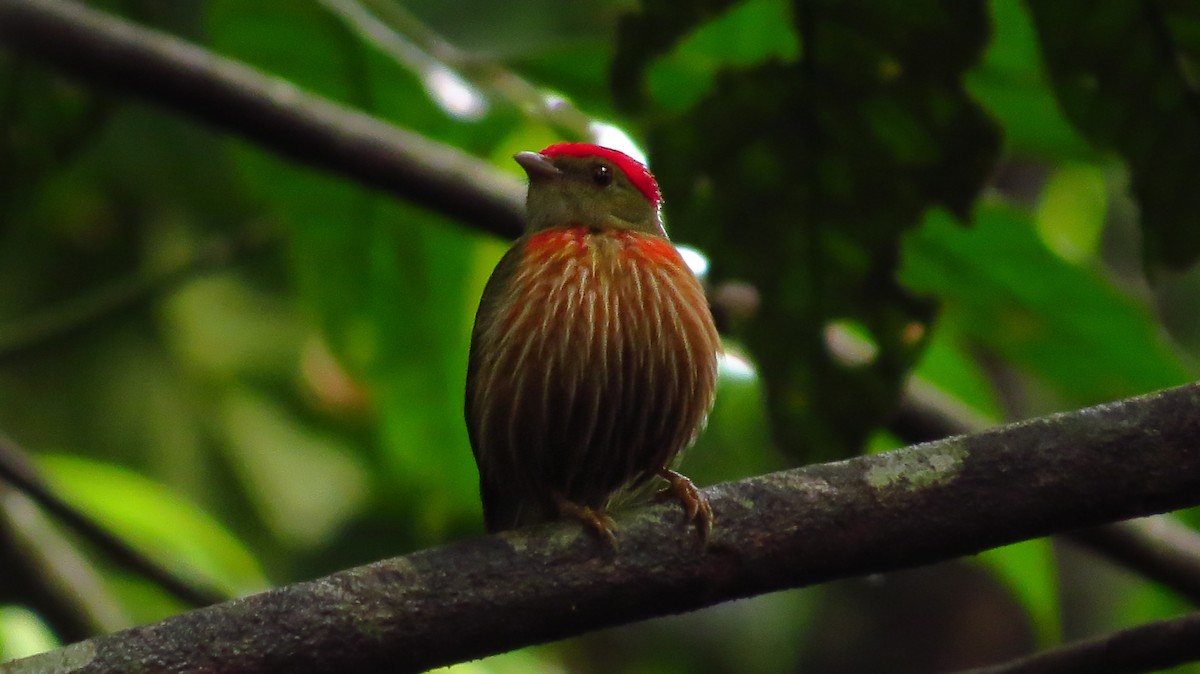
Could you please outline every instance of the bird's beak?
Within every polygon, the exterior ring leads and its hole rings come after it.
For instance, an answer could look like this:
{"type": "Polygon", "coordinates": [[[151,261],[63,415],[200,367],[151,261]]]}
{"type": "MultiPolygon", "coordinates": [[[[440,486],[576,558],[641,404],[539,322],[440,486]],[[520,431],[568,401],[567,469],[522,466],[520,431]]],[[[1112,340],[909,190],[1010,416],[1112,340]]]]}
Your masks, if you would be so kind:
{"type": "Polygon", "coordinates": [[[525,151],[514,154],[514,159],[526,172],[530,179],[543,178],[550,178],[562,175],[561,169],[554,165],[551,160],[539,153],[529,151],[525,151]]]}

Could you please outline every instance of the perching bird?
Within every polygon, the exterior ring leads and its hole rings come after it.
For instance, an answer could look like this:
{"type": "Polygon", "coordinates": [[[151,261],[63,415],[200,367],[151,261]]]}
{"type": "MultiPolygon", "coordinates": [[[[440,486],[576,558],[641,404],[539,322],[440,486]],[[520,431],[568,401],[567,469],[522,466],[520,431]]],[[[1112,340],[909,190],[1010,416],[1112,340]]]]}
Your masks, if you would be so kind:
{"type": "Polygon", "coordinates": [[[713,514],[705,497],[685,477],[669,469],[678,453],[693,442],[713,404],[720,342],[701,285],[667,237],[661,218],[662,201],[655,178],[642,164],[621,152],[589,144],[563,143],[513,157],[528,173],[527,229],[501,259],[484,289],[472,335],[466,389],[466,422],[479,473],[486,527],[491,532],[563,517],[576,517],[615,545],[614,527],[607,510],[611,499],[661,477],[706,537],[713,514]]]}

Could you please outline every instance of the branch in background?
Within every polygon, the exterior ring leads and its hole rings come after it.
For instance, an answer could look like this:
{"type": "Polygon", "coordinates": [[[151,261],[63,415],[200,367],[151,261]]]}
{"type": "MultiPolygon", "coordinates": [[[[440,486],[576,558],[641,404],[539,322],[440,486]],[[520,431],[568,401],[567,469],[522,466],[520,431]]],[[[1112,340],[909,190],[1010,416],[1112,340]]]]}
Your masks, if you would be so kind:
{"type": "Polygon", "coordinates": [[[22,319],[0,323],[0,364],[7,359],[28,356],[30,351],[47,346],[93,326],[98,322],[173,291],[180,285],[202,274],[225,267],[238,258],[264,250],[275,240],[268,232],[249,228],[239,236],[225,240],[215,240],[199,247],[188,257],[155,271],[137,273],[22,319]]]}
{"type": "MultiPolygon", "coordinates": [[[[0,364],[7,358],[27,357],[30,352],[92,327],[98,322],[172,291],[181,284],[204,273],[224,267],[236,259],[265,249],[274,239],[269,233],[250,227],[241,235],[229,240],[214,241],[199,247],[192,255],[155,272],[142,272],[21,320],[0,325],[0,364]]],[[[7,498],[0,506],[9,531],[6,540],[28,539],[23,547],[28,553],[10,562],[21,565],[25,575],[43,575],[36,580],[47,589],[46,597],[55,598],[46,614],[62,637],[77,638],[127,625],[128,618],[110,615],[113,602],[95,598],[102,593],[73,550],[34,515],[16,519],[14,511],[31,503],[7,498]],[[56,547],[57,553],[39,551],[46,546],[56,547]]],[[[187,606],[207,606],[228,599],[226,593],[188,581],[144,555],[66,501],[41,479],[25,451],[13,442],[0,435],[0,483],[12,485],[122,568],[155,584],[187,606]]]]}
{"type": "Polygon", "coordinates": [[[419,671],[615,625],[685,611],[755,594],[926,564],[1054,532],[1200,504],[1200,383],[1074,412],[1060,414],[905,449],[722,484],[707,490],[718,520],[708,546],[700,550],[693,531],[683,523],[677,504],[662,504],[618,515],[620,553],[611,555],[577,524],[561,523],[463,541],[179,615],[155,624],[104,636],[9,664],[7,672],[125,672],[129,671],[314,672],[419,671]]]}
{"type": "Polygon", "coordinates": [[[54,524],[27,495],[0,482],[0,596],[3,602],[23,605],[35,611],[62,642],[78,641],[93,635],[122,629],[134,624],[107,589],[99,574],[54,524]]]}
{"type": "Polygon", "coordinates": [[[502,100],[520,110],[526,115],[556,129],[565,136],[577,140],[597,141],[597,133],[603,126],[561,97],[546,94],[538,87],[513,72],[498,65],[491,59],[479,58],[460,49],[440,36],[398,3],[385,0],[322,0],[328,6],[352,24],[361,35],[407,68],[416,72],[425,79],[427,88],[435,89],[438,70],[451,69],[493,98],[502,100]]]}
{"type": "Polygon", "coordinates": [[[111,86],[167,106],[190,117],[245,138],[285,156],[391,193],[483,230],[513,239],[523,230],[523,190],[518,182],[488,164],[460,151],[298,89],[294,85],[161,32],[138,26],[67,0],[0,0],[0,43],[15,52],[37,58],[89,82],[111,86]]]}
{"type": "Polygon", "coordinates": [[[1193,613],[1180,618],[1156,622],[1117,632],[1099,638],[1087,640],[1011,662],[964,671],[959,674],[1058,674],[1103,672],[1107,674],[1132,674],[1158,671],[1177,665],[1200,660],[1200,613],[1193,613]]]}
{"type": "Polygon", "coordinates": [[[1146,519],[1124,522],[1067,533],[1063,536],[1075,544],[1099,553],[1133,571],[1165,586],[1200,606],[1200,534],[1169,517],[1155,517],[1146,519]]]}
{"type": "Polygon", "coordinates": [[[982,415],[918,377],[910,376],[904,387],[898,409],[887,428],[902,441],[912,444],[939,440],[954,436],[980,432],[995,425],[994,421],[982,415]]]}
{"type": "Polygon", "coordinates": [[[97,548],[117,564],[157,585],[169,594],[188,606],[207,606],[228,598],[223,593],[181,578],[135,549],[94,520],[65,501],[43,482],[23,450],[10,440],[0,435],[0,480],[17,488],[58,520],[97,548]]]}

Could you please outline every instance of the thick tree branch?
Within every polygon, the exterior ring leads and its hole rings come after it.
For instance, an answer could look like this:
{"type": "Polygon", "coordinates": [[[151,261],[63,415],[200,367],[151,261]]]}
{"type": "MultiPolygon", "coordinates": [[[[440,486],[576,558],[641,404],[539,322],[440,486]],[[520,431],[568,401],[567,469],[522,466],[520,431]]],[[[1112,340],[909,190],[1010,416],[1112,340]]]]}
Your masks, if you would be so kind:
{"type": "Polygon", "coordinates": [[[417,671],[622,623],[689,610],[745,596],[933,562],[1055,532],[1200,504],[1200,385],[1191,385],[1119,402],[876,455],[777,473],[708,489],[718,520],[711,543],[702,551],[672,504],[634,510],[618,518],[621,551],[613,556],[575,524],[559,524],[460,542],[176,616],[157,624],[108,635],[9,665],[6,671],[125,672],[129,671],[316,672],[417,671]]]}
{"type": "Polygon", "coordinates": [[[523,191],[519,184],[484,161],[304,91],[285,80],[268,75],[158,31],[141,27],[67,0],[0,0],[0,44],[15,52],[38,58],[85,80],[112,86],[167,106],[193,118],[251,140],[281,154],[392,193],[483,230],[511,238],[519,235],[523,226],[523,191]]]}
{"type": "MultiPolygon", "coordinates": [[[[1062,537],[1072,543],[1100,555],[1168,588],[1195,603],[1200,605],[1200,534],[1165,515],[1131,522],[1123,522],[1063,533],[1062,537]]],[[[914,378],[905,389],[898,412],[888,428],[904,441],[909,443],[926,442],[956,435],[980,432],[989,426],[989,422],[945,395],[914,378]]]]}
{"type": "Polygon", "coordinates": [[[1083,641],[1007,663],[964,671],[959,674],[1091,674],[1097,672],[1109,674],[1134,674],[1159,671],[1177,665],[1200,660],[1200,613],[1193,613],[1180,618],[1156,622],[1083,641]]]}

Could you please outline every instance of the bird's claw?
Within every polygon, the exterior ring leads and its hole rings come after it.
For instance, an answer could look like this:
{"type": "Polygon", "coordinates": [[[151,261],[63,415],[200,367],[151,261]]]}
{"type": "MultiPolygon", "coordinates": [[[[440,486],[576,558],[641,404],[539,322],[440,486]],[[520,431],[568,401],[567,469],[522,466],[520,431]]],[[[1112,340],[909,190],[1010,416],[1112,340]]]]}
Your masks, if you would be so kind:
{"type": "Polygon", "coordinates": [[[575,519],[593,532],[606,543],[610,550],[615,553],[619,549],[615,533],[617,527],[612,517],[604,510],[574,503],[561,497],[556,497],[556,503],[561,517],[575,519]]]}
{"type": "Polygon", "coordinates": [[[692,481],[685,476],[675,471],[663,468],[657,474],[668,482],[668,486],[658,493],[657,499],[661,501],[673,498],[678,500],[684,508],[687,522],[694,524],[699,535],[701,543],[706,542],[712,530],[714,518],[713,511],[706,495],[697,488],[692,481]]]}

